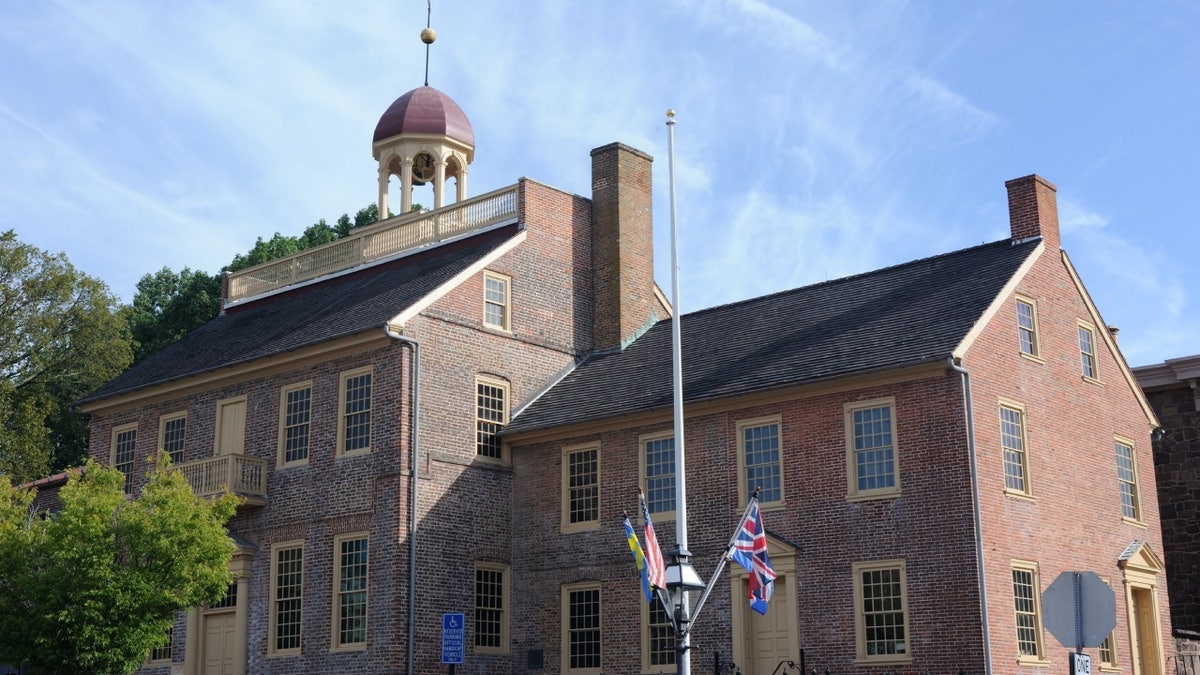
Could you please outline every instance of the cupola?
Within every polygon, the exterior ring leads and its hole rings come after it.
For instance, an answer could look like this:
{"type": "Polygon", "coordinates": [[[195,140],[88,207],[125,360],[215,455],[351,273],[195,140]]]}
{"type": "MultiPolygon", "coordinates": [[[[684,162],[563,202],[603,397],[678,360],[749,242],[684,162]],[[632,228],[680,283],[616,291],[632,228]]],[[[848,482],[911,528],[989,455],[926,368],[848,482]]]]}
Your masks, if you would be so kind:
{"type": "Polygon", "coordinates": [[[402,201],[399,212],[406,213],[412,208],[412,187],[433,184],[435,209],[445,205],[446,180],[453,179],[456,187],[455,202],[466,198],[467,167],[473,161],[474,137],[471,125],[462,109],[448,96],[435,88],[425,85],[402,95],[383,113],[375,129],[373,140],[373,156],[378,161],[379,181],[379,212],[382,219],[388,212],[388,187],[392,175],[400,177],[402,201]]]}

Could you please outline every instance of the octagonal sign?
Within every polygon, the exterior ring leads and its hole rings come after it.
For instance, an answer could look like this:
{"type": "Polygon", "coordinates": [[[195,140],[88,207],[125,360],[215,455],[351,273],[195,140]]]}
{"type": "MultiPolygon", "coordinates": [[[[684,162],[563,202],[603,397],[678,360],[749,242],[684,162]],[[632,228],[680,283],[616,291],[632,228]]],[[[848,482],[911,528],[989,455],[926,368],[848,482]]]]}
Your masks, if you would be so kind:
{"type": "Polygon", "coordinates": [[[1078,649],[1086,647],[1098,647],[1116,627],[1116,611],[1115,595],[1109,586],[1093,572],[1062,572],[1042,594],[1042,603],[1045,627],[1064,647],[1078,649]]]}

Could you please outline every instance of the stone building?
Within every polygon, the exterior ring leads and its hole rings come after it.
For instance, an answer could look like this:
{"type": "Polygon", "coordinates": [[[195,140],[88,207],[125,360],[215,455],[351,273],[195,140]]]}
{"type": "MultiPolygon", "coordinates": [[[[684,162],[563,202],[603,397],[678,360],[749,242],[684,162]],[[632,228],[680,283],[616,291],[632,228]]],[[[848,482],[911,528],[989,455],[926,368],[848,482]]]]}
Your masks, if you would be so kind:
{"type": "Polygon", "coordinates": [[[1167,576],[1171,591],[1170,606],[1172,622],[1179,649],[1192,655],[1192,673],[1200,663],[1200,404],[1196,396],[1196,387],[1200,377],[1200,355],[1170,359],[1160,364],[1135,368],[1134,373],[1162,424],[1162,432],[1154,439],[1154,460],[1167,576]]]}
{"type": "MultiPolygon", "coordinates": [[[[236,582],[223,602],[180,615],[169,648],[152,653],[143,673],[440,673],[444,616],[465,615],[463,673],[673,673],[661,612],[640,601],[619,522],[640,484],[648,489],[664,549],[670,549],[674,516],[669,341],[671,309],[652,279],[651,157],[619,143],[592,150],[592,195],[579,197],[529,179],[471,198],[464,187],[475,139],[463,110],[442,93],[425,86],[401,96],[382,116],[374,136],[382,214],[396,180],[405,206],[414,185],[433,184],[436,209],[389,218],[334,243],[227,276],[223,314],[86,397],[94,457],[125,471],[131,493],[143,484],[149,456],[168,451],[201,495],[233,490],[245,499],[229,529],[239,545],[236,582]]],[[[722,578],[694,632],[696,673],[716,659],[761,674],[804,654],[813,667],[832,672],[1043,673],[1067,663],[1042,626],[1040,593],[1063,570],[1095,570],[1117,591],[1117,628],[1096,655],[1101,669],[1160,675],[1172,654],[1159,522],[1149,441],[1157,421],[1059,242],[1054,185],[1030,175],[1008,183],[1012,238],[881,270],[689,314],[682,318],[691,547],[701,574],[710,573],[752,486],[760,486],[778,587],[765,618],[747,612],[740,574],[722,578]]]]}

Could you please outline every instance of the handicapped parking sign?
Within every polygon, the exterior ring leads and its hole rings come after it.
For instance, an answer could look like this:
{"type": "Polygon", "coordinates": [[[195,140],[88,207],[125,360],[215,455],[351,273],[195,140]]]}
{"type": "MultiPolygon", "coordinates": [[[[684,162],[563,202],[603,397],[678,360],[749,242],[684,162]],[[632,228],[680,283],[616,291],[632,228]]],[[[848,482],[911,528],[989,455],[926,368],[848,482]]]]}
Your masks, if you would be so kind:
{"type": "Polygon", "coordinates": [[[464,613],[443,613],[442,624],[442,645],[441,664],[464,664],[465,617],[464,613]]]}

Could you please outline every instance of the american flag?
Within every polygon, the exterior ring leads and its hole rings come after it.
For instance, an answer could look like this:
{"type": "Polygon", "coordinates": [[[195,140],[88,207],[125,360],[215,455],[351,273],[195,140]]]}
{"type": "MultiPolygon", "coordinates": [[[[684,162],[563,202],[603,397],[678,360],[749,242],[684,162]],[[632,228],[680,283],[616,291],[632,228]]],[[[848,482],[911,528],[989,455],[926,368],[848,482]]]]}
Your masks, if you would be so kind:
{"type": "Polygon", "coordinates": [[[773,582],[776,576],[769,561],[766,536],[756,495],[751,500],[736,533],[733,538],[730,558],[741,565],[749,572],[750,606],[757,612],[765,615],[768,602],[773,592],[773,582]]]}
{"type": "Polygon", "coordinates": [[[639,497],[645,525],[645,536],[646,542],[645,551],[649,580],[652,587],[666,589],[666,580],[665,563],[657,539],[644,494],[639,491],[639,497]]]}

